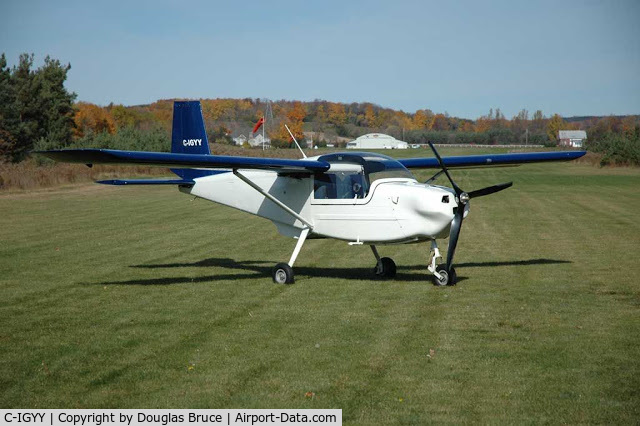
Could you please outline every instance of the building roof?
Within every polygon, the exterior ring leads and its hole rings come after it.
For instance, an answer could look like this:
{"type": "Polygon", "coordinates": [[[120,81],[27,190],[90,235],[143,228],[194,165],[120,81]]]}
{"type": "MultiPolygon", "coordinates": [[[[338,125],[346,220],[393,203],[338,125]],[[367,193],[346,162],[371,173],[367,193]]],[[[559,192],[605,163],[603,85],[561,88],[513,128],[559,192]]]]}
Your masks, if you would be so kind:
{"type": "Polygon", "coordinates": [[[559,133],[559,139],[586,139],[587,137],[586,131],[582,130],[560,130],[559,133]]]}
{"type": "Polygon", "coordinates": [[[396,140],[395,138],[389,135],[384,134],[380,133],[371,133],[360,136],[355,140],[384,140],[382,139],[396,140]]]}

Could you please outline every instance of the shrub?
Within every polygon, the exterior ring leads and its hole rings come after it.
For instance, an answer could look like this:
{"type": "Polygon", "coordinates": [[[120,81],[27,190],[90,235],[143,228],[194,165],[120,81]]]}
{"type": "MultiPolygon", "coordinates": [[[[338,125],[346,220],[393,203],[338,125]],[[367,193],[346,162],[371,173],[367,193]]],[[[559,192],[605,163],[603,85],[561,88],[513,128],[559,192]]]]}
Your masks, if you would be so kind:
{"type": "Polygon", "coordinates": [[[586,146],[588,150],[593,152],[602,153],[601,165],[640,165],[640,139],[637,134],[628,136],[609,132],[597,140],[587,140],[586,146]]]}

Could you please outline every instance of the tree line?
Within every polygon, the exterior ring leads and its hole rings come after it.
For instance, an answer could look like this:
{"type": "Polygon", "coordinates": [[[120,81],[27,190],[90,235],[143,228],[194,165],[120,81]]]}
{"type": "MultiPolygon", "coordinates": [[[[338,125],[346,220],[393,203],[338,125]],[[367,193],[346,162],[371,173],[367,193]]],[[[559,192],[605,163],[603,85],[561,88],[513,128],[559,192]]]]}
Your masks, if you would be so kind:
{"type": "MultiPolygon", "coordinates": [[[[320,100],[308,102],[281,100],[271,102],[266,100],[246,98],[242,99],[201,99],[202,109],[210,141],[218,143],[231,143],[231,136],[242,134],[249,136],[253,125],[270,110],[271,114],[267,114],[267,135],[274,141],[288,145],[290,137],[284,126],[286,123],[298,141],[305,138],[304,133],[312,132],[331,142],[345,138],[353,139],[367,133],[386,133],[410,143],[425,143],[429,140],[440,143],[511,144],[542,144],[552,146],[557,144],[558,131],[583,129],[597,138],[608,132],[633,135],[640,124],[640,116],[614,117],[587,117],[571,121],[563,118],[557,114],[548,117],[538,110],[531,115],[524,109],[508,120],[499,109],[491,109],[488,114],[473,120],[454,117],[424,109],[412,114],[367,103],[344,104],[320,100]]],[[[130,127],[145,131],[160,129],[170,130],[173,100],[160,100],[151,104],[128,107],[113,104],[103,107],[81,102],[76,104],[75,137],[104,132],[114,133],[123,128],[130,127]]]]}
{"type": "MultiPolygon", "coordinates": [[[[437,113],[425,108],[412,113],[382,107],[372,103],[341,103],[319,100],[309,102],[245,98],[241,99],[202,99],[201,103],[210,143],[233,144],[231,137],[241,134],[249,135],[253,126],[261,117],[266,117],[266,131],[274,146],[289,146],[290,136],[283,124],[288,125],[297,140],[302,140],[313,131],[315,143],[343,141],[369,133],[386,133],[410,143],[425,143],[429,141],[441,143],[496,144],[533,144],[556,145],[558,130],[582,129],[587,131],[590,149],[602,152],[622,149],[624,155],[610,156],[616,163],[623,157],[640,150],[640,116],[563,118],[557,114],[546,116],[539,110],[531,114],[525,108],[509,119],[497,108],[474,120],[453,117],[446,113],[437,113]]],[[[67,91],[64,86],[70,66],[47,56],[42,67],[33,69],[34,55],[22,54],[16,66],[9,68],[4,53],[0,58],[0,160],[19,162],[32,150],[71,147],[89,147],[163,151],[169,149],[169,137],[172,120],[173,100],[159,100],[148,105],[126,106],[115,104],[100,106],[85,102],[75,102],[76,94],[67,91]]]]}

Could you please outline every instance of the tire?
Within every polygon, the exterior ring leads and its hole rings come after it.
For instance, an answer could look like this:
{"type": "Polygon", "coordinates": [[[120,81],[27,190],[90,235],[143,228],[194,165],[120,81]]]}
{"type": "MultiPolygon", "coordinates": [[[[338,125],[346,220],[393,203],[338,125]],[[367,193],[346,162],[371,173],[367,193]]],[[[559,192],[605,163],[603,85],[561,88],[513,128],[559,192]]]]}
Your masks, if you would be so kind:
{"type": "Polygon", "coordinates": [[[433,279],[434,285],[439,286],[452,286],[456,285],[457,279],[457,275],[455,269],[452,267],[448,272],[445,265],[440,265],[436,268],[436,272],[437,272],[443,276],[441,280],[434,276],[433,279]]]}
{"type": "Polygon", "coordinates": [[[379,271],[377,265],[374,269],[374,274],[379,277],[384,278],[391,278],[395,277],[396,273],[396,264],[392,259],[387,257],[383,257],[380,261],[383,270],[379,271]]]}
{"type": "Polygon", "coordinates": [[[274,283],[283,284],[291,284],[295,283],[293,269],[286,263],[278,263],[274,268],[272,272],[272,278],[274,283]]]}

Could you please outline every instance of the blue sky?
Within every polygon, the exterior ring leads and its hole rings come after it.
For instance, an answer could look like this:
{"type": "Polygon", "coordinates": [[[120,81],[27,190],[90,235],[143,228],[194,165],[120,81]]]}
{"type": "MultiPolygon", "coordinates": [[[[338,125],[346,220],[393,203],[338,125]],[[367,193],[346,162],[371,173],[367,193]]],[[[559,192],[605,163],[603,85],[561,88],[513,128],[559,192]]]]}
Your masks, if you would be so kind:
{"type": "Polygon", "coordinates": [[[0,2],[0,51],[6,53],[9,63],[14,65],[21,52],[34,52],[39,65],[46,54],[72,65],[67,85],[82,100],[104,105],[110,102],[134,105],[165,98],[190,98],[241,97],[308,100],[319,99],[342,102],[369,102],[410,112],[425,108],[461,117],[476,118],[498,107],[509,118],[523,108],[568,116],[577,115],[640,114],[640,0],[619,1],[332,1],[117,1],[106,2],[5,0],[0,2]]]}

